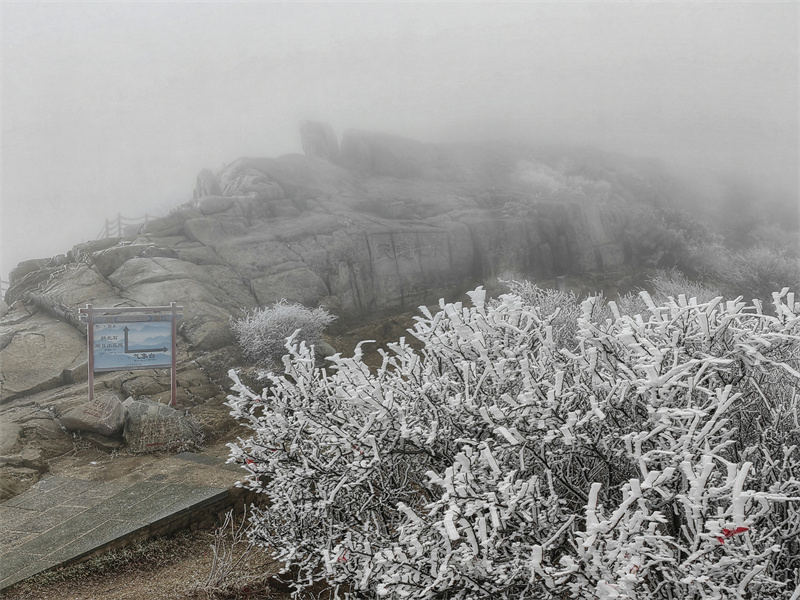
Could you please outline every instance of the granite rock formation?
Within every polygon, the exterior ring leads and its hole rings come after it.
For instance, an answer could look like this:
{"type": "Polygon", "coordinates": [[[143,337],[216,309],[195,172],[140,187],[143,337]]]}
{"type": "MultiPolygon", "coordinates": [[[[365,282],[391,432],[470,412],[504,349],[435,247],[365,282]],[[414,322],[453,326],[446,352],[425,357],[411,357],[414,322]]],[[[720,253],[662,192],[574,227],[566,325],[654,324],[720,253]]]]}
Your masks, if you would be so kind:
{"type": "MultiPolygon", "coordinates": [[[[311,306],[324,305],[345,323],[451,299],[483,281],[510,270],[540,279],[617,269],[625,263],[624,231],[630,203],[653,200],[664,174],[649,163],[598,154],[504,144],[433,145],[379,133],[347,131],[339,144],[328,125],[310,122],[301,127],[306,155],[293,154],[272,158],[241,158],[215,172],[205,168],[199,175],[192,199],[163,217],[150,220],[132,236],[80,243],[61,256],[22,263],[12,272],[5,300],[10,309],[0,320],[0,406],[29,406],[32,396],[44,408],[86,392],[86,331],[77,314],[88,302],[98,307],[163,305],[178,301],[185,314],[179,328],[179,403],[220,422],[207,403],[224,400],[227,369],[240,361],[229,324],[230,318],[283,299],[311,306]]],[[[96,379],[98,389],[112,389],[124,397],[168,395],[169,378],[161,372],[110,373],[96,379]]],[[[26,444],[3,442],[18,453],[26,444]]],[[[10,428],[3,439],[14,437],[10,428]]]]}

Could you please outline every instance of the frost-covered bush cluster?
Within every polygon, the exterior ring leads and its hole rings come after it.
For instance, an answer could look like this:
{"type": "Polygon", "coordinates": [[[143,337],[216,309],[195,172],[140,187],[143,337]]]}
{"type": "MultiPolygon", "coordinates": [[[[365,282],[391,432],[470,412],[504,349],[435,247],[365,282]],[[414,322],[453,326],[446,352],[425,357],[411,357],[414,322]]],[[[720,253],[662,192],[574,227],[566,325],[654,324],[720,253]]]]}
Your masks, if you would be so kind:
{"type": "Polygon", "coordinates": [[[423,309],[412,334],[425,346],[417,352],[402,340],[390,346],[379,369],[371,373],[358,350],[353,358],[331,357],[336,369],[316,369],[308,346],[289,340],[285,375],[271,374],[268,387],[258,395],[236,380],[231,412],[252,429],[251,437],[231,446],[232,458],[250,470],[247,486],[266,494],[272,504],[251,519],[251,541],[270,548],[291,569],[298,589],[323,579],[332,585],[334,597],[375,598],[613,599],[800,598],[800,304],[788,290],[774,294],[774,315],[766,315],[759,303],[675,298],[658,305],[643,291],[643,314],[623,314],[613,301],[600,311],[595,297],[580,303],[573,336],[558,337],[559,302],[538,306],[512,293],[487,303],[481,288],[470,294],[473,306],[443,303],[435,315],[423,309]]]}
{"type": "Polygon", "coordinates": [[[786,252],[782,252],[766,244],[761,244],[733,252],[720,254],[713,262],[713,268],[709,271],[719,280],[727,282],[738,293],[759,298],[767,297],[772,289],[785,286],[795,289],[800,285],[800,259],[786,252]]]}
{"type": "Polygon", "coordinates": [[[320,341],[324,329],[337,318],[322,307],[310,309],[300,304],[290,304],[284,299],[269,307],[262,308],[246,314],[244,318],[231,322],[231,326],[244,355],[258,365],[268,368],[280,363],[280,360],[285,351],[286,339],[299,329],[296,338],[312,345],[320,341]]]}

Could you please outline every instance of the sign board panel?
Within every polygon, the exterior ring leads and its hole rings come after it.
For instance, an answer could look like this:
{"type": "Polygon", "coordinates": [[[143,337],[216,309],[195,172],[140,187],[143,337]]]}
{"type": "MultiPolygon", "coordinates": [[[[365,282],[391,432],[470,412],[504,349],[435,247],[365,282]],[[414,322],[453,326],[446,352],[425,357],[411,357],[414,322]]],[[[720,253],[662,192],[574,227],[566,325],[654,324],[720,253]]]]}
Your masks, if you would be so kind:
{"type": "Polygon", "coordinates": [[[171,405],[176,406],[176,394],[177,322],[182,316],[182,308],[173,302],[170,306],[154,307],[116,307],[95,309],[91,303],[79,310],[81,321],[87,323],[88,365],[88,385],[90,403],[94,396],[94,372],[164,368],[171,369],[171,405]]]}
{"type": "Polygon", "coordinates": [[[93,327],[94,331],[93,340],[94,368],[95,372],[160,368],[170,368],[172,364],[172,314],[124,314],[120,315],[95,316],[93,327]]]}

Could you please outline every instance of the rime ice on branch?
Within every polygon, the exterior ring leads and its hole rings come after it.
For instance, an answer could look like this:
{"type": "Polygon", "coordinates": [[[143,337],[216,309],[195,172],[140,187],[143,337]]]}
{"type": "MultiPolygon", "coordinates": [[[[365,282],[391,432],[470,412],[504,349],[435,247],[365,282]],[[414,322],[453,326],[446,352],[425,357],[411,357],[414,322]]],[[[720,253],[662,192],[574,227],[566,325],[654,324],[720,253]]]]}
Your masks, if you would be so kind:
{"type": "Polygon", "coordinates": [[[423,309],[412,333],[425,345],[418,353],[401,339],[384,354],[383,365],[373,373],[362,361],[360,350],[351,358],[334,355],[331,370],[315,369],[312,350],[289,340],[285,375],[271,374],[262,395],[251,391],[238,380],[229,401],[233,414],[252,430],[250,438],[231,445],[231,458],[251,471],[246,485],[269,496],[271,506],[254,514],[251,541],[273,548],[279,560],[296,567],[298,589],[324,578],[341,598],[375,594],[391,598],[769,598],[798,599],[800,592],[795,556],[800,555],[800,396],[800,305],[786,289],[774,295],[775,316],[765,315],[759,305],[717,298],[699,303],[682,295],[659,304],[642,292],[642,313],[628,311],[637,303],[599,305],[597,298],[578,303],[566,294],[546,310],[511,293],[489,302],[480,288],[471,293],[472,306],[441,303],[437,314],[423,309]],[[573,331],[563,336],[563,314],[574,315],[573,331]]]}

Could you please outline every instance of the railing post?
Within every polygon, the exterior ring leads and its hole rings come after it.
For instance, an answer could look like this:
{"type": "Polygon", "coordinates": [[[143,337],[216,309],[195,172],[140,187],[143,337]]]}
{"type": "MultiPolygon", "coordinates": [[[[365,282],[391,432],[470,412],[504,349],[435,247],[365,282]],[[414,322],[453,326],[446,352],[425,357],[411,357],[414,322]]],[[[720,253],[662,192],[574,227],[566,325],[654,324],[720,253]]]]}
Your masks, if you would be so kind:
{"type": "Polygon", "coordinates": [[[172,347],[171,352],[171,401],[170,405],[174,408],[177,403],[177,380],[176,376],[177,366],[177,305],[174,301],[170,303],[171,311],[172,347]]]}
{"type": "Polygon", "coordinates": [[[87,318],[87,335],[88,357],[88,390],[89,402],[92,402],[94,397],[94,329],[93,306],[92,304],[87,304],[85,311],[87,318]]]}

